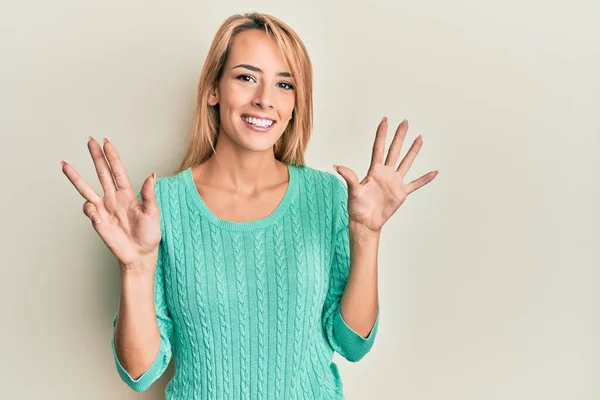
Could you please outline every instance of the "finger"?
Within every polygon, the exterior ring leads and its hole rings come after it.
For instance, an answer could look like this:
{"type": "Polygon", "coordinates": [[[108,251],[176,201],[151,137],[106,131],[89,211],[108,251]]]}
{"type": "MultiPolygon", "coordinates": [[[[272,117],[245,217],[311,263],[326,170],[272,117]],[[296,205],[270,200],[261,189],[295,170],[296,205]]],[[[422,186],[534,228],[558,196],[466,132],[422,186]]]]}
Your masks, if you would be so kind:
{"type": "Polygon", "coordinates": [[[372,151],[372,158],[370,166],[370,169],[374,167],[377,164],[383,163],[383,156],[385,148],[385,141],[387,130],[387,117],[384,116],[380,122],[377,129],[372,151]]]}
{"type": "Polygon", "coordinates": [[[424,175],[419,178],[412,181],[406,185],[407,190],[407,194],[409,194],[420,188],[430,182],[438,175],[439,171],[435,170],[428,173],[424,175]]]}
{"type": "Polygon", "coordinates": [[[100,217],[97,211],[97,209],[95,205],[88,201],[84,203],[83,208],[83,212],[90,220],[96,224],[100,223],[101,221],[100,217]]]}
{"type": "Polygon", "coordinates": [[[334,167],[340,176],[346,181],[348,188],[349,195],[352,197],[360,184],[358,180],[358,177],[354,171],[348,167],[342,166],[336,164],[334,167]]]}
{"type": "Polygon", "coordinates": [[[420,149],[423,143],[422,137],[420,134],[415,140],[406,155],[401,162],[397,169],[397,171],[403,179],[406,174],[410,168],[420,149]]]}
{"type": "Polygon", "coordinates": [[[92,157],[95,167],[96,171],[105,194],[108,194],[116,192],[116,188],[110,168],[105,158],[104,154],[100,145],[95,139],[90,136],[88,143],[88,148],[92,157]]]}
{"type": "Polygon", "coordinates": [[[406,133],[408,129],[408,122],[405,118],[398,127],[396,131],[392,142],[388,151],[385,163],[386,166],[395,166],[400,155],[402,146],[406,133]]]}
{"type": "Polygon", "coordinates": [[[116,148],[108,139],[104,138],[104,152],[105,154],[113,174],[117,185],[117,189],[130,189],[132,188],[129,180],[127,174],[125,167],[121,160],[116,148]]]}
{"type": "Polygon", "coordinates": [[[91,186],[84,181],[81,177],[71,165],[61,160],[62,170],[63,172],[78,191],[87,201],[94,203],[98,203],[101,201],[100,197],[91,186]]]}
{"type": "Polygon", "coordinates": [[[159,211],[158,206],[156,201],[155,190],[156,179],[156,175],[154,172],[146,178],[143,184],[140,192],[141,194],[143,206],[144,206],[152,216],[159,211]]]}

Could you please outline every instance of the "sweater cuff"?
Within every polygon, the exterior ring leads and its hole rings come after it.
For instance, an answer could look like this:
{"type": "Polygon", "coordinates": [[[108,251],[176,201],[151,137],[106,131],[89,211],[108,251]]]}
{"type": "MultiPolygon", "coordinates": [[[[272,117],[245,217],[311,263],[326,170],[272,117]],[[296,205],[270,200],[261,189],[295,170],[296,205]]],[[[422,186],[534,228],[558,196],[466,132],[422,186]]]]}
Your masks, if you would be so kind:
{"type": "Polygon", "coordinates": [[[344,321],[340,306],[333,319],[333,329],[335,338],[338,343],[342,343],[348,354],[347,358],[351,361],[359,361],[365,354],[369,352],[374,342],[377,333],[379,321],[380,310],[378,310],[376,319],[371,330],[366,338],[355,331],[344,321]]]}
{"type": "Polygon", "coordinates": [[[111,345],[113,352],[116,367],[118,373],[123,381],[134,390],[138,392],[142,392],[148,389],[160,375],[163,369],[163,356],[165,353],[165,344],[162,340],[156,357],[152,365],[139,378],[135,379],[125,370],[120,361],[116,352],[114,337],[111,341],[111,345]]]}
{"type": "Polygon", "coordinates": [[[164,364],[168,364],[170,360],[165,358],[165,354],[167,354],[167,350],[165,341],[161,339],[160,347],[156,357],[151,366],[139,377],[135,379],[128,373],[122,365],[118,357],[115,344],[114,331],[118,317],[118,312],[113,319],[113,334],[111,340],[111,346],[118,374],[125,383],[135,391],[142,392],[148,389],[158,378],[162,373],[166,367],[164,364]]]}

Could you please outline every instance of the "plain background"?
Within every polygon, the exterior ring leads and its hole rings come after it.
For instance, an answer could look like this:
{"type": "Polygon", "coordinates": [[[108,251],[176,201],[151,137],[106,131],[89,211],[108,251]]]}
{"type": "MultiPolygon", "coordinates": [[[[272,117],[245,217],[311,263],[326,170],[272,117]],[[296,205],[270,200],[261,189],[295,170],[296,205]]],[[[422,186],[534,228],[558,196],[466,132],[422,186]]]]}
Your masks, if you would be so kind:
{"type": "Polygon", "coordinates": [[[306,160],[311,167],[333,172],[334,162],[352,167],[362,178],[367,171],[376,125],[384,114],[390,119],[388,146],[396,126],[406,117],[410,125],[404,152],[420,133],[425,143],[407,178],[412,179],[437,168],[441,174],[430,184],[412,194],[384,228],[380,252],[380,295],[382,318],[378,338],[370,354],[354,365],[337,356],[348,399],[475,400],[591,400],[600,398],[600,272],[598,190],[600,127],[600,4],[596,0],[561,2],[526,1],[318,2],[93,1],[7,2],[0,13],[0,96],[2,240],[0,398],[13,399],[161,399],[173,365],[149,391],[139,395],[124,385],[117,376],[110,348],[112,318],[118,306],[119,282],[116,262],[82,213],[83,200],[61,172],[60,160],[71,162],[96,189],[101,190],[86,145],[89,135],[114,141],[137,187],[150,172],[168,176],[179,164],[190,129],[197,82],[209,45],[220,23],[233,12],[258,11],[275,15],[291,25],[305,41],[314,64],[315,125],[306,160]]]}

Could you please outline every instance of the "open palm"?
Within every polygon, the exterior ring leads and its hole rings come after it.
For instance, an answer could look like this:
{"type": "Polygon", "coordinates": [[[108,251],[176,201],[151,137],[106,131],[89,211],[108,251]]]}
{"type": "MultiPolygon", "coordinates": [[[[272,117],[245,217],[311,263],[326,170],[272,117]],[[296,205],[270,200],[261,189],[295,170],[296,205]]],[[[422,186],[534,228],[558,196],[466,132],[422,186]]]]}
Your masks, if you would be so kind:
{"type": "Polygon", "coordinates": [[[80,176],[71,165],[61,161],[62,171],[86,201],[83,207],[83,212],[93,223],[93,227],[110,250],[124,267],[136,266],[145,256],[154,257],[157,253],[158,246],[161,239],[160,214],[155,196],[155,174],[148,176],[142,186],[141,192],[142,200],[140,201],[128,178],[125,167],[112,143],[106,139],[103,151],[99,143],[91,137],[87,145],[105,195],[101,196],[86,182],[80,176]]]}
{"type": "Polygon", "coordinates": [[[423,143],[421,135],[414,141],[411,147],[396,169],[395,165],[398,160],[404,139],[408,129],[408,121],[404,120],[398,127],[389,149],[385,162],[383,160],[387,130],[387,118],[384,117],[378,127],[373,147],[370,167],[365,178],[359,182],[356,173],[348,167],[335,165],[337,171],[348,184],[348,210],[350,221],[360,224],[372,231],[379,232],[383,226],[404,202],[408,195],[433,180],[440,171],[432,171],[408,183],[403,182],[405,176],[417,155],[423,143]]]}

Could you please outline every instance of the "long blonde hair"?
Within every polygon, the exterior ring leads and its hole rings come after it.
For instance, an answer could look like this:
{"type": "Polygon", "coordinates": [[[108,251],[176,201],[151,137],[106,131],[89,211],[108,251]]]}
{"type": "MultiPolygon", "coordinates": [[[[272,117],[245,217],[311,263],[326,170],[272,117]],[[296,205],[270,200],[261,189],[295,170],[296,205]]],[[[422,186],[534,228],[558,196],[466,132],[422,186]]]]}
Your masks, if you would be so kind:
{"type": "Polygon", "coordinates": [[[198,86],[197,100],[192,132],[187,149],[177,173],[205,161],[214,153],[220,125],[219,106],[209,106],[208,102],[210,91],[218,85],[234,37],[241,32],[250,29],[263,30],[270,36],[274,37],[280,51],[290,68],[295,81],[295,105],[292,118],[281,137],[274,145],[275,158],[282,162],[301,166],[305,165],[304,154],[311,135],[313,120],[312,81],[312,65],[306,49],[301,39],[287,24],[270,15],[258,13],[245,13],[231,16],[222,23],[215,35],[202,70],[198,86]]]}

